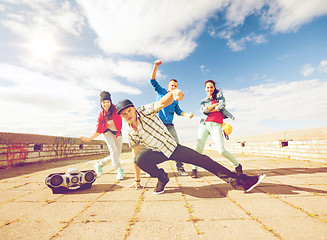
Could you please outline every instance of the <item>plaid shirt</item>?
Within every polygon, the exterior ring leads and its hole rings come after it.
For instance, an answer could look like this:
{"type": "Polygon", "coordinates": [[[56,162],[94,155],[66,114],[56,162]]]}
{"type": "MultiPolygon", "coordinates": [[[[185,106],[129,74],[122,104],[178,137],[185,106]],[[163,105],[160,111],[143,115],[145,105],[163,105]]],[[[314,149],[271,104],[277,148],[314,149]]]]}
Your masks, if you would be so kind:
{"type": "Polygon", "coordinates": [[[137,128],[136,132],[131,126],[129,126],[128,133],[129,142],[132,148],[133,147],[138,145],[142,145],[155,151],[162,152],[168,159],[176,148],[177,144],[173,137],[169,132],[166,127],[159,118],[154,110],[153,102],[152,104],[145,105],[137,108],[137,128]]]}

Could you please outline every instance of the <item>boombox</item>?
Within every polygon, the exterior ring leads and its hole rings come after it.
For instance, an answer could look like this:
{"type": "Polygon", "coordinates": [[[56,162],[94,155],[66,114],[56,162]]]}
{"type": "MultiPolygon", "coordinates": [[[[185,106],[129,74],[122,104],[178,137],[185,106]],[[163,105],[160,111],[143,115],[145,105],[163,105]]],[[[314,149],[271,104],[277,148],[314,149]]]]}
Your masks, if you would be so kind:
{"type": "Polygon", "coordinates": [[[97,175],[95,171],[93,170],[79,171],[78,169],[74,168],[70,168],[65,172],[67,173],[57,173],[51,174],[45,179],[45,183],[48,187],[52,189],[53,194],[56,194],[66,192],[70,190],[85,189],[90,188],[95,180],[96,180],[97,175]]]}

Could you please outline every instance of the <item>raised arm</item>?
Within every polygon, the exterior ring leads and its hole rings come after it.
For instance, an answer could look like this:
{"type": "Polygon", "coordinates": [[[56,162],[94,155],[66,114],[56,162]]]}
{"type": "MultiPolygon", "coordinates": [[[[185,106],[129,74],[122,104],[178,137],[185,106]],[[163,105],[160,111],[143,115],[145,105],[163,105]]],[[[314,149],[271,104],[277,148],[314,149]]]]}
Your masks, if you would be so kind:
{"type": "Polygon", "coordinates": [[[158,66],[161,65],[162,61],[161,63],[161,60],[156,60],[154,64],[154,66],[151,76],[150,80],[151,79],[155,79],[156,78],[156,74],[158,66]]]}

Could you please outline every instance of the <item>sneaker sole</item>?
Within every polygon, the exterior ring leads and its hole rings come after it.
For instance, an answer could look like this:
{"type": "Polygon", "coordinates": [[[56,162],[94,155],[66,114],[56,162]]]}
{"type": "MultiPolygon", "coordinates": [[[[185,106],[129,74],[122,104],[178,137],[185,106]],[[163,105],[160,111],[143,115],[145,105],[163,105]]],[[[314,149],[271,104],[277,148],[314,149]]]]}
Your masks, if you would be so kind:
{"type": "Polygon", "coordinates": [[[262,174],[264,175],[259,176],[259,178],[256,184],[252,185],[249,189],[245,190],[246,193],[250,192],[252,190],[261,183],[266,176],[266,174],[262,174]]]}
{"type": "Polygon", "coordinates": [[[153,194],[158,195],[164,193],[165,190],[158,192],[153,192],[153,194]]]}

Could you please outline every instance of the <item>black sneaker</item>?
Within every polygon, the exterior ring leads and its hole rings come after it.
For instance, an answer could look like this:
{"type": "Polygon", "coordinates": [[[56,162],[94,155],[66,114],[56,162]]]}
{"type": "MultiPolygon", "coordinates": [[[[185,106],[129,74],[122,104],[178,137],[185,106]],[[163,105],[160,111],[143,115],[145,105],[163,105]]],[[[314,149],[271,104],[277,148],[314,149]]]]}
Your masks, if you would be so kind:
{"type": "Polygon", "coordinates": [[[182,167],[177,169],[179,170],[178,171],[181,176],[187,176],[188,175],[184,168],[182,167]]]}
{"type": "Polygon", "coordinates": [[[198,177],[197,174],[197,169],[192,169],[192,172],[191,177],[193,178],[197,178],[198,177]]]}
{"type": "Polygon", "coordinates": [[[156,187],[154,191],[154,194],[162,194],[164,191],[164,189],[166,185],[169,181],[169,178],[167,173],[164,173],[164,181],[160,181],[159,178],[156,186],[156,187]]]}
{"type": "Polygon", "coordinates": [[[267,176],[264,174],[259,176],[246,176],[246,178],[242,180],[242,188],[243,188],[245,192],[249,192],[255,188],[256,186],[260,184],[260,182],[267,176]]]}
{"type": "Polygon", "coordinates": [[[242,166],[240,163],[235,169],[236,172],[239,177],[243,172],[242,170],[242,166]]]}

